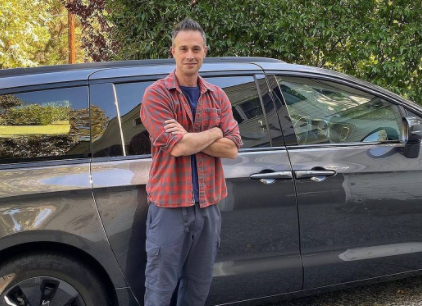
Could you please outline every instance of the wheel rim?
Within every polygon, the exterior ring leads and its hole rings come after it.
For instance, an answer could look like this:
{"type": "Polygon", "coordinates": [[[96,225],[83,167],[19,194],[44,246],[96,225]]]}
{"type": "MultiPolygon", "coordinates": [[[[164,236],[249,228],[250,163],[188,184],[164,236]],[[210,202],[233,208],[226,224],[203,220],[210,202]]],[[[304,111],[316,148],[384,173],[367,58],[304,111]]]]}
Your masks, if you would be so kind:
{"type": "Polygon", "coordinates": [[[41,276],[24,280],[14,285],[10,288],[2,295],[1,302],[5,302],[6,305],[17,306],[84,306],[86,305],[78,291],[73,286],[62,280],[56,278],[45,276],[41,276]]]}

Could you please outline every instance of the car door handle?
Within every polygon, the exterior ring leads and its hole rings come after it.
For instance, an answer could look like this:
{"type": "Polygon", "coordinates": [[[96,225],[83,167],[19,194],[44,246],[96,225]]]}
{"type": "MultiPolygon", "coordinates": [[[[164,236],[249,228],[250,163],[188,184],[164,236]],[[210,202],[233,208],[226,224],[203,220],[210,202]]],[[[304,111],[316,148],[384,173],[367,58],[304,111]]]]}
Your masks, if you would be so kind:
{"type": "Polygon", "coordinates": [[[250,175],[250,179],[255,180],[260,180],[262,183],[267,184],[273,184],[276,180],[283,179],[292,179],[293,177],[292,172],[290,171],[277,171],[279,172],[274,172],[258,173],[250,175]]]}
{"type": "Polygon", "coordinates": [[[326,177],[337,175],[335,174],[337,173],[333,170],[303,170],[298,171],[294,171],[296,179],[305,179],[309,178],[317,182],[325,181],[326,177]]]}

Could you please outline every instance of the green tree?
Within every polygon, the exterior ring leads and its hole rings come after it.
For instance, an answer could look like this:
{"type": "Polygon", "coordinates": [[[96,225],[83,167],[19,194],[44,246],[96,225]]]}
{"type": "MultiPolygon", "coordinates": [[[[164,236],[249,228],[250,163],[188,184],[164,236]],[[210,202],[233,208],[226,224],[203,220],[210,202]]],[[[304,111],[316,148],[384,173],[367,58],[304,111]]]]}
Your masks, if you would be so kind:
{"type": "Polygon", "coordinates": [[[48,11],[52,5],[52,0],[41,1],[21,0],[4,0],[0,2],[0,68],[23,66],[33,66],[38,65],[33,55],[37,49],[42,49],[48,40],[50,36],[48,27],[44,27],[45,23],[50,21],[51,17],[48,11]]]}
{"type": "Polygon", "coordinates": [[[61,0],[61,1],[69,11],[79,17],[82,30],[82,35],[81,37],[82,45],[88,55],[95,61],[106,61],[111,60],[114,56],[117,49],[118,51],[119,44],[117,40],[112,40],[110,35],[112,24],[108,19],[109,12],[106,8],[106,0],[75,0],[71,1],[65,0],[61,0]]]}
{"type": "MultiPolygon", "coordinates": [[[[67,21],[67,11],[60,0],[2,0],[0,3],[0,69],[6,68],[38,66],[43,65],[62,64],[67,63],[68,58],[67,21]]],[[[84,50],[80,48],[81,27],[77,21],[76,31],[77,53],[77,62],[83,62],[89,59],[85,54],[84,50]]]]}
{"type": "Polygon", "coordinates": [[[217,0],[213,1],[189,0],[178,2],[168,0],[156,1],[146,0],[138,1],[114,0],[106,3],[106,10],[113,13],[108,16],[114,25],[111,34],[112,39],[120,43],[117,53],[117,59],[165,58],[169,56],[170,30],[179,21],[186,17],[190,17],[200,22],[206,32],[210,47],[210,56],[263,56],[277,58],[289,62],[332,69],[362,78],[382,86],[422,104],[422,28],[419,23],[422,12],[422,1],[406,0],[256,0],[229,1],[217,0]]]}

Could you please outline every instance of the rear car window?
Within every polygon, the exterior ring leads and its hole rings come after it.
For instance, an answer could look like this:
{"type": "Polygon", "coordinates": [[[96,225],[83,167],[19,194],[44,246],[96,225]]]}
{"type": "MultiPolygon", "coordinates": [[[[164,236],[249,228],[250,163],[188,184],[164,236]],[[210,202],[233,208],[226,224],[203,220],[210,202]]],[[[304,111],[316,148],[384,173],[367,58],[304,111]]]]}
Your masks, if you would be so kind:
{"type": "Polygon", "coordinates": [[[8,94],[0,96],[0,163],[16,163],[24,161],[31,161],[70,158],[76,158],[87,157],[89,153],[90,133],[89,124],[88,91],[87,87],[74,87],[8,94]]]}

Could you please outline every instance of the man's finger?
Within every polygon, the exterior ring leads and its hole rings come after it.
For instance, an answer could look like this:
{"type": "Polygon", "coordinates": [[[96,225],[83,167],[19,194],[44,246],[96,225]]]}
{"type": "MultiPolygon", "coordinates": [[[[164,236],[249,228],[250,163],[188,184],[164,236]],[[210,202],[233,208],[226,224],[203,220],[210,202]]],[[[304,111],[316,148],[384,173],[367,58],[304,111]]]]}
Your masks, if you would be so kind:
{"type": "Polygon", "coordinates": [[[176,126],[180,126],[174,123],[171,123],[166,125],[165,124],[164,128],[175,127],[176,126]]]}
{"type": "Polygon", "coordinates": [[[176,131],[176,130],[180,131],[184,131],[184,129],[179,127],[170,127],[164,130],[167,132],[176,131]]]}

